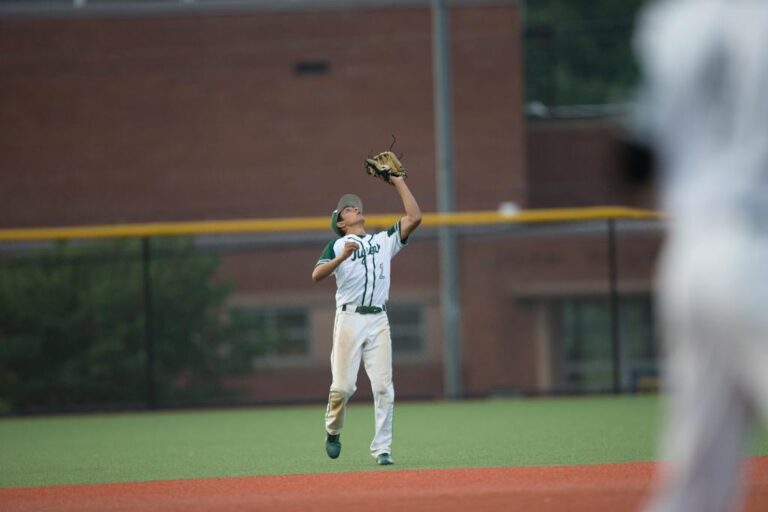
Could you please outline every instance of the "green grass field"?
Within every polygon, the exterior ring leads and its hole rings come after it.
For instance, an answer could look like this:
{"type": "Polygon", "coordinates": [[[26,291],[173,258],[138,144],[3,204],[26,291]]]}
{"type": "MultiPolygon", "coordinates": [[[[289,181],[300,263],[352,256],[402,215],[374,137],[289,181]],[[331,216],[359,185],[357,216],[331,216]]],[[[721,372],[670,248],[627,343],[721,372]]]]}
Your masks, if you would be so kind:
{"type": "MultiPolygon", "coordinates": [[[[183,412],[156,412],[0,419],[0,487],[29,486],[200,478],[380,470],[367,451],[373,432],[373,406],[362,403],[350,405],[342,438],[343,450],[340,459],[330,461],[324,453],[323,406],[284,407],[183,412]]],[[[656,434],[662,402],[654,396],[611,397],[480,400],[476,401],[400,403],[395,408],[394,469],[592,464],[654,460],[656,453],[656,434]]],[[[754,444],[754,454],[768,454],[768,439],[754,444]]]]}

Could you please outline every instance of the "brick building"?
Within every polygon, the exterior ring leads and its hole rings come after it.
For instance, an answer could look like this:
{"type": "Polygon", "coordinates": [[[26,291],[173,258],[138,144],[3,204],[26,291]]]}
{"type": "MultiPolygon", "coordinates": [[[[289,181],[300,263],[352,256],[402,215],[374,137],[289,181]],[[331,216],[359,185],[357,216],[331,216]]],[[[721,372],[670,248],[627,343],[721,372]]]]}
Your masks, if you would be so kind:
{"type": "MultiPolygon", "coordinates": [[[[388,145],[394,133],[412,175],[409,182],[424,212],[436,211],[430,9],[428,1],[385,2],[239,2],[215,7],[181,3],[147,11],[127,3],[71,9],[2,11],[0,21],[0,228],[306,216],[329,214],[341,193],[356,192],[366,200],[366,213],[391,213],[401,208],[396,195],[363,175],[361,157],[388,145]]],[[[583,354],[579,344],[595,336],[607,343],[606,314],[608,249],[603,225],[468,231],[459,239],[464,383],[466,395],[601,388],[609,371],[606,354],[583,354]]],[[[526,208],[631,203],[636,199],[614,173],[610,121],[526,124],[522,106],[521,11],[516,1],[461,1],[451,7],[457,210],[494,210],[507,201],[526,208]]],[[[248,384],[251,400],[322,401],[329,385],[328,358],[333,317],[333,282],[314,284],[308,276],[330,232],[242,251],[223,251],[220,276],[237,284],[230,305],[291,329],[295,348],[257,362],[248,384]]],[[[429,397],[442,395],[442,346],[435,233],[422,229],[395,262],[391,315],[395,340],[395,382],[400,397],[429,397]]],[[[655,350],[650,327],[650,278],[659,238],[656,232],[619,230],[618,267],[625,339],[637,345],[638,368],[652,364],[655,350]]],[[[631,363],[622,381],[631,386],[631,363]]],[[[360,396],[369,393],[361,381],[360,396]]]]}

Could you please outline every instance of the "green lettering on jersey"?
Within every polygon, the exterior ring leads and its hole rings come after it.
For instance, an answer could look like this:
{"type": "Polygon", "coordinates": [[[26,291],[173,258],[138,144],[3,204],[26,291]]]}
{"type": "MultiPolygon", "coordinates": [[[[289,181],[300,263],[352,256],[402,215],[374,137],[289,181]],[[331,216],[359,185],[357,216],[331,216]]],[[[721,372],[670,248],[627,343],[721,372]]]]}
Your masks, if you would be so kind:
{"type": "Polygon", "coordinates": [[[366,255],[374,255],[380,252],[381,248],[380,244],[371,245],[369,240],[369,245],[368,250],[361,246],[361,249],[357,250],[352,256],[352,261],[359,259],[364,259],[366,255]]]}

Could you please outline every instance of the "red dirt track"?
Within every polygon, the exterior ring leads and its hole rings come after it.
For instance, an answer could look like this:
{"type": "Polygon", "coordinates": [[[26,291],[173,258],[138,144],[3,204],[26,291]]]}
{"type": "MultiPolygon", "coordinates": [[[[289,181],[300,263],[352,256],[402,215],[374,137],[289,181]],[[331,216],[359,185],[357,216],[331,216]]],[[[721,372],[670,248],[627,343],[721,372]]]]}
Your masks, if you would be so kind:
{"type": "MultiPolygon", "coordinates": [[[[0,510],[7,512],[37,511],[54,512],[96,512],[148,510],[170,512],[256,511],[261,510],[339,512],[383,508],[400,511],[467,511],[516,510],[565,512],[630,511],[639,509],[649,491],[655,463],[627,463],[604,465],[548,467],[529,467],[399,471],[388,469],[370,472],[261,477],[201,479],[112,484],[14,488],[0,489],[0,510]]],[[[768,457],[751,459],[746,511],[768,510],[768,457]]]]}

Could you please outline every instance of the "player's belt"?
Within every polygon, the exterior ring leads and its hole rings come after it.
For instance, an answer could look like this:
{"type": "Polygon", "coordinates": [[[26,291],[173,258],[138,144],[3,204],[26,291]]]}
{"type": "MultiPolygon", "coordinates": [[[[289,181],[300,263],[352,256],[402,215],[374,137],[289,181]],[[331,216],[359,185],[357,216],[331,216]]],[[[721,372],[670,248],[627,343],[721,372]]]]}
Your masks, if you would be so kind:
{"type": "Polygon", "coordinates": [[[354,312],[361,314],[374,314],[384,312],[386,311],[386,305],[380,307],[378,306],[361,306],[347,305],[343,305],[341,309],[344,311],[351,310],[354,306],[354,312]]]}

